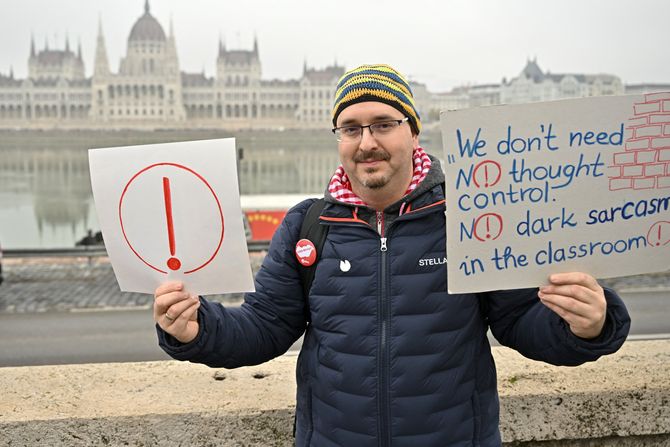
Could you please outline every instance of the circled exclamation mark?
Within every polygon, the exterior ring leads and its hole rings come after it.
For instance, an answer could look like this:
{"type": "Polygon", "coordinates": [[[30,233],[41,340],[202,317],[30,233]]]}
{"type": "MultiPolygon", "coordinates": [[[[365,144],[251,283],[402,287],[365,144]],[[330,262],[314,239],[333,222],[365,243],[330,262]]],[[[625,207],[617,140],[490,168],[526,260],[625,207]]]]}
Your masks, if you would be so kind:
{"type": "Polygon", "coordinates": [[[170,182],[167,177],[163,177],[163,187],[165,206],[167,225],[169,244],[170,253],[172,257],[168,259],[167,266],[172,270],[178,270],[181,266],[181,262],[175,256],[176,249],[175,244],[174,228],[173,224],[172,209],[170,186],[170,182]]]}

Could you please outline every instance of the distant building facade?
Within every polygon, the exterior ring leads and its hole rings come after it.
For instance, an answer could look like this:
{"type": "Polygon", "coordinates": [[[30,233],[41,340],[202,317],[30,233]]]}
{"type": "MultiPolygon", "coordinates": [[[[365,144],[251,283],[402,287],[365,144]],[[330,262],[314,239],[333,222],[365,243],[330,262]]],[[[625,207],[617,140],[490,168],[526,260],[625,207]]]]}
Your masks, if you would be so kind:
{"type": "Polygon", "coordinates": [[[149,2],[145,0],[144,13],[134,24],[129,34],[126,53],[116,73],[110,69],[101,21],[99,25],[92,78],[86,78],[80,46],[76,54],[70,49],[68,40],[64,50],[49,49],[47,43],[42,51],[36,51],[33,39],[28,64],[29,70],[27,79],[15,79],[12,73],[0,76],[0,127],[19,128],[79,127],[88,128],[180,128],[187,127],[246,128],[331,127],[330,116],[335,83],[344,72],[344,67],[335,64],[322,69],[304,67],[302,78],[298,80],[263,80],[257,39],[251,50],[228,49],[219,41],[215,77],[208,77],[203,73],[188,73],[180,71],[172,23],[168,35],[151,13],[149,2]]]}
{"type": "Polygon", "coordinates": [[[569,98],[609,95],[618,95],[624,93],[624,87],[620,79],[616,76],[608,74],[597,74],[593,75],[579,74],[553,74],[542,71],[535,60],[529,60],[519,76],[501,84],[500,93],[500,99],[502,103],[511,104],[555,100],[569,98]]]}
{"type": "MultiPolygon", "coordinates": [[[[68,39],[63,50],[49,49],[47,44],[38,52],[32,38],[26,79],[16,79],[11,71],[8,76],[0,73],[0,128],[211,128],[240,129],[331,128],[331,110],[335,85],[346,69],[336,63],[321,69],[309,68],[305,63],[300,80],[263,80],[257,38],[251,50],[229,49],[220,40],[214,78],[201,73],[188,73],[180,70],[172,23],[167,34],[151,12],[149,2],[145,0],[144,13],[131,28],[125,54],[116,73],[110,69],[101,21],[99,25],[92,77],[86,78],[80,44],[76,52],[71,51],[68,39]]],[[[421,82],[411,81],[411,85],[422,120],[428,126],[439,121],[439,110],[458,109],[489,105],[522,103],[578,97],[670,90],[670,84],[644,84],[624,86],[619,77],[608,74],[554,74],[542,71],[534,58],[528,61],[518,76],[500,83],[456,87],[449,92],[432,93],[421,82]]]]}
{"type": "Polygon", "coordinates": [[[499,84],[489,84],[457,87],[449,92],[431,94],[431,116],[436,117],[440,110],[449,110],[500,104],[514,104],[554,100],[580,97],[624,94],[626,90],[619,77],[608,74],[598,74],[594,75],[580,74],[552,74],[541,70],[536,59],[528,60],[524,68],[518,76],[509,80],[505,79],[499,84]]]}

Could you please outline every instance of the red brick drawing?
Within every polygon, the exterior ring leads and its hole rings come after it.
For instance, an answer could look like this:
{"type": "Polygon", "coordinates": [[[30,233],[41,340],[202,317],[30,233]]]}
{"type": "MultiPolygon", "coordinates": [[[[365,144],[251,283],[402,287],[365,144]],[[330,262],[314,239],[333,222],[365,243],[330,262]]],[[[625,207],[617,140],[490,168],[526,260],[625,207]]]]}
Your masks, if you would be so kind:
{"type": "Polygon", "coordinates": [[[613,154],[612,164],[609,168],[609,187],[610,191],[626,189],[655,189],[670,188],[670,92],[662,92],[644,95],[644,102],[634,104],[633,108],[634,116],[629,118],[627,127],[631,132],[630,138],[625,141],[625,151],[613,154]]]}

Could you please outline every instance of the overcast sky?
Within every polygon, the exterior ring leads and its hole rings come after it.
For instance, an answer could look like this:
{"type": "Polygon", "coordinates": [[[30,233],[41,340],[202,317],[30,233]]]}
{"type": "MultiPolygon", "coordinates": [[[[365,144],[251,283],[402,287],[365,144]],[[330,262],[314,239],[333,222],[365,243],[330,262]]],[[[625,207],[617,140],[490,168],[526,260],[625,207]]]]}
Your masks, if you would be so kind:
{"type": "MultiPolygon", "coordinates": [[[[528,59],[536,57],[541,69],[555,73],[616,74],[626,83],[657,82],[670,83],[670,62],[668,55],[670,40],[670,0],[563,0],[550,2],[537,0],[417,0],[411,1],[381,0],[342,0],[320,1],[298,0],[150,0],[151,11],[168,33],[171,16],[174,24],[181,70],[214,75],[219,35],[223,38],[228,48],[251,49],[255,34],[258,38],[263,78],[300,78],[304,59],[309,66],[321,68],[336,61],[349,69],[364,63],[389,63],[415,80],[426,83],[431,91],[441,91],[465,84],[496,83],[519,74],[528,59]]],[[[111,70],[117,72],[120,59],[125,55],[127,40],[131,27],[144,11],[144,0],[0,0],[0,73],[7,74],[12,66],[16,77],[26,77],[31,34],[40,50],[48,39],[49,48],[63,48],[67,33],[73,48],[81,41],[87,76],[92,72],[99,16],[102,21],[111,70]]]]}

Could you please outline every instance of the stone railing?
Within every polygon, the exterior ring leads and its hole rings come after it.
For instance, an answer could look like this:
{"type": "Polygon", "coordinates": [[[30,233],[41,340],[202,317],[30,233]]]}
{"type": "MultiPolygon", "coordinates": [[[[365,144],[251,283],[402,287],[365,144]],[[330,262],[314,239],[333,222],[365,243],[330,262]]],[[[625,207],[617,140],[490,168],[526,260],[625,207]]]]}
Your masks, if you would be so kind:
{"type": "MultiPolygon", "coordinates": [[[[293,444],[292,431],[295,400],[295,355],[286,355],[263,365],[232,370],[213,370],[204,366],[172,361],[156,362],[0,368],[0,446],[94,446],[117,445],[142,446],[289,446],[293,444]]],[[[670,341],[628,341],[618,353],[576,368],[555,367],[527,360],[507,348],[493,348],[497,365],[501,400],[501,429],[505,446],[590,447],[670,446],[670,341]]]]}

